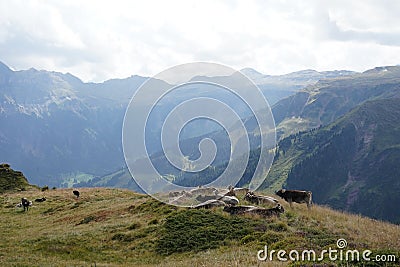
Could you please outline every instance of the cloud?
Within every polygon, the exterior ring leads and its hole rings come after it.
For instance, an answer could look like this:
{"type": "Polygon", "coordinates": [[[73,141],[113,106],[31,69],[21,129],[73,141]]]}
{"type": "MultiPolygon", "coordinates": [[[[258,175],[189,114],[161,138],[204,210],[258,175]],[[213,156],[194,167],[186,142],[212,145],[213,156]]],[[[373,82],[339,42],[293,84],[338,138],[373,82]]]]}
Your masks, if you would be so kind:
{"type": "MultiPolygon", "coordinates": [[[[326,12],[319,15],[319,27],[315,29],[321,35],[319,36],[328,40],[343,41],[354,41],[362,43],[370,42],[382,45],[395,46],[400,46],[400,28],[396,25],[394,18],[387,18],[380,20],[375,17],[375,13],[372,9],[366,10],[364,6],[354,6],[353,10],[358,12],[355,14],[362,12],[364,18],[370,17],[375,18],[374,24],[366,23],[361,22],[359,19],[354,19],[346,20],[347,16],[343,17],[343,14],[335,14],[334,8],[331,15],[327,12],[326,12]],[[390,23],[395,23],[392,27],[390,23]]],[[[400,12],[400,5],[398,5],[398,9],[400,12]]],[[[348,14],[349,17],[352,14],[348,14]]]]}
{"type": "Polygon", "coordinates": [[[0,60],[16,69],[31,68],[48,69],[72,73],[86,81],[101,81],[111,78],[129,76],[133,74],[153,75],[170,66],[195,61],[211,61],[226,64],[236,68],[252,67],[267,74],[276,74],[311,68],[320,70],[333,69],[344,69],[363,70],[379,65],[391,65],[400,63],[400,16],[400,5],[398,1],[341,1],[209,1],[43,1],[12,1],[0,0],[0,60]]]}

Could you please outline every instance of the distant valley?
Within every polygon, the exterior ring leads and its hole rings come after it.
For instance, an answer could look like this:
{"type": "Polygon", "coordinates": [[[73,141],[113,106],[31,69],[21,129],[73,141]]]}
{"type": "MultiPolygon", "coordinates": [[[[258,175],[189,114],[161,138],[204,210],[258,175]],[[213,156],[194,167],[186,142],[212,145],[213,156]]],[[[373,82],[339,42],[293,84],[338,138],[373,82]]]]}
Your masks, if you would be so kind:
{"type": "MultiPolygon", "coordinates": [[[[395,204],[400,202],[397,193],[400,189],[400,170],[397,166],[400,159],[399,141],[400,117],[400,66],[374,68],[362,73],[347,71],[317,72],[309,70],[278,76],[263,75],[252,69],[241,70],[257,84],[271,104],[277,130],[278,144],[273,165],[261,189],[267,193],[282,187],[313,190],[316,203],[397,223],[400,223],[400,213],[396,212],[395,204]]],[[[131,96],[147,78],[138,76],[106,81],[102,83],[85,83],[70,74],[35,70],[13,71],[3,64],[0,68],[0,161],[9,163],[15,168],[23,171],[31,183],[61,187],[91,187],[95,186],[127,188],[140,192],[125,166],[122,150],[121,131],[125,110],[131,96]]],[[[150,144],[151,157],[166,174],[171,173],[180,184],[197,185],[224,170],[229,149],[225,132],[202,121],[187,130],[180,143],[186,155],[193,158],[198,157],[198,142],[205,137],[211,137],[222,147],[213,165],[198,176],[175,173],[163,164],[165,160],[157,144],[150,144]]],[[[242,119],[248,129],[252,148],[248,166],[239,186],[245,186],[254,169],[260,149],[257,144],[257,125],[254,118],[243,115],[242,119]]],[[[180,99],[169,98],[160,109],[166,113],[180,99]]],[[[189,91],[182,99],[200,93],[189,91]]],[[[154,127],[158,127],[162,121],[155,121],[154,127]]]]}
{"type": "MultiPolygon", "coordinates": [[[[121,139],[123,118],[128,103],[134,93],[148,77],[134,76],[124,79],[115,79],[106,81],[102,83],[85,83],[73,75],[34,69],[13,71],[4,64],[0,62],[0,162],[9,163],[16,168],[23,170],[31,182],[42,185],[57,186],[70,186],[80,178],[84,181],[94,176],[101,176],[124,167],[125,163],[123,157],[121,139]]],[[[268,99],[272,103],[293,94],[306,85],[312,84],[325,77],[332,77],[350,74],[346,72],[325,72],[307,71],[278,76],[270,76],[261,74],[251,69],[242,71],[255,80],[268,99]]],[[[187,133],[186,138],[197,136],[214,130],[204,131],[204,124],[200,124],[187,133]]],[[[159,147],[152,147],[150,143],[150,151],[157,152],[159,147]]],[[[171,100],[170,105],[175,105],[171,100]]]]}

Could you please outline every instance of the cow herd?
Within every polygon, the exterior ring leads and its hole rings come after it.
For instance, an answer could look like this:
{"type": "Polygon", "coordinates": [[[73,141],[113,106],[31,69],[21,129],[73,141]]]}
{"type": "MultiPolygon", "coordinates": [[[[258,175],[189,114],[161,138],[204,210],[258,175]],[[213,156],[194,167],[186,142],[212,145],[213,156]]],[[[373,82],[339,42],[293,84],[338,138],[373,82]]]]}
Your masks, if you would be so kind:
{"type": "MultiPolygon", "coordinates": [[[[16,207],[25,209],[24,210],[24,211],[28,211],[29,209],[29,207],[31,207],[33,203],[26,198],[21,198],[21,202],[16,205],[16,207]]],[[[44,197],[40,198],[38,198],[33,201],[40,203],[41,202],[45,202],[47,199],[44,197]]],[[[79,198],[79,191],[75,190],[73,190],[73,194],[78,198],[79,198]]]]}
{"type": "MultiPolygon", "coordinates": [[[[199,204],[190,206],[191,208],[198,209],[210,209],[216,207],[223,207],[223,211],[224,211],[232,215],[255,214],[263,217],[278,216],[285,211],[283,207],[278,200],[270,196],[257,194],[245,188],[236,188],[230,187],[227,189],[219,189],[211,187],[199,187],[189,191],[171,192],[168,194],[170,199],[169,204],[181,204],[189,198],[194,198],[199,204]],[[239,205],[240,202],[238,196],[243,196],[244,200],[255,205],[259,205],[268,206],[268,208],[258,206],[246,205],[239,205]]],[[[282,189],[276,192],[276,195],[287,201],[292,209],[292,202],[307,204],[308,209],[310,209],[312,205],[312,191],[288,190],[282,189]]],[[[23,197],[17,207],[23,207],[25,212],[31,207],[33,202],[23,197]]],[[[73,195],[77,198],[79,198],[80,194],[78,190],[73,190],[73,195]]],[[[42,202],[46,201],[46,197],[35,199],[35,202],[42,202]]]]}
{"type": "MultiPolygon", "coordinates": [[[[278,216],[285,211],[283,207],[278,200],[270,196],[255,194],[257,193],[252,192],[245,188],[233,188],[231,187],[227,190],[219,190],[215,188],[196,188],[189,192],[183,192],[180,194],[174,194],[175,198],[182,198],[185,196],[192,196],[197,193],[198,195],[194,198],[201,203],[196,205],[191,206],[191,208],[198,209],[208,209],[216,207],[223,207],[223,211],[233,215],[255,214],[264,217],[278,216]],[[238,195],[244,195],[243,199],[250,203],[257,205],[261,205],[271,207],[267,208],[258,206],[244,205],[239,205],[238,195]]],[[[312,204],[312,191],[288,190],[282,189],[276,192],[276,195],[287,201],[292,209],[292,202],[300,203],[306,203],[309,210],[312,204]]]]}

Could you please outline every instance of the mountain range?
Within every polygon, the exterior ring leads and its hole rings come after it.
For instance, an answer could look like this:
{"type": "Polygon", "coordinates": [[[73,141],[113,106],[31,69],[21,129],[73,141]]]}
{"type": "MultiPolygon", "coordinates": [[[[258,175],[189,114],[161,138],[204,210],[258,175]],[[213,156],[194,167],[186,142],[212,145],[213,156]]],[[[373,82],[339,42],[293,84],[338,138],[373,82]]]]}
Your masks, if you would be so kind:
{"type": "MultiPolygon", "coordinates": [[[[125,166],[121,144],[122,124],[126,108],[133,93],[149,78],[135,75],[124,79],[113,79],[100,83],[85,83],[73,75],[49,71],[33,69],[14,71],[4,64],[0,62],[0,162],[6,162],[18,169],[22,169],[32,183],[53,186],[71,185],[79,179],[86,180],[95,176],[101,176],[125,166]]],[[[348,72],[327,72],[321,73],[310,71],[279,76],[267,76],[248,69],[243,71],[259,81],[259,86],[271,103],[292,94],[305,85],[314,83],[322,77],[346,75],[348,72]]],[[[204,134],[204,129],[210,132],[218,128],[211,128],[204,122],[186,133],[186,139],[204,134]]],[[[176,98],[169,98],[166,105],[161,105],[165,112],[175,105],[176,98]]],[[[150,152],[156,152],[161,148],[150,143],[150,152]]],[[[188,92],[186,98],[198,92],[188,92]]],[[[160,125],[163,120],[158,120],[154,125],[160,125]]],[[[162,81],[157,81],[161,85],[167,84],[162,81]]]]}
{"type": "MultiPolygon", "coordinates": [[[[277,76],[264,75],[252,69],[245,69],[241,71],[255,82],[271,104],[279,142],[275,152],[275,160],[261,190],[268,192],[281,188],[312,190],[315,202],[339,209],[367,215],[374,218],[400,223],[400,213],[395,210],[395,205],[400,202],[398,197],[400,169],[396,167],[400,156],[398,136],[400,127],[399,99],[400,93],[400,66],[395,66],[379,67],[360,73],[348,71],[319,72],[308,70],[277,76]]],[[[9,163],[17,169],[23,170],[32,183],[53,186],[102,186],[123,187],[140,191],[125,167],[122,150],[121,137],[122,122],[126,108],[132,95],[148,78],[139,76],[109,80],[102,83],[85,83],[73,75],[32,69],[15,71],[0,63],[0,161],[9,163]]],[[[214,165],[199,176],[178,175],[174,178],[181,184],[192,184],[196,180],[207,181],[212,175],[223,171],[229,151],[229,145],[226,141],[226,133],[217,127],[210,127],[204,122],[188,129],[180,142],[182,149],[189,157],[195,158],[199,155],[198,142],[205,137],[210,137],[223,147],[214,165]]],[[[254,142],[246,171],[240,185],[244,186],[253,172],[260,150],[254,142]]],[[[171,97],[162,104],[161,111],[167,112],[182,99],[201,94],[194,89],[183,96],[171,97]]],[[[163,165],[164,160],[158,144],[149,144],[152,157],[167,174],[170,170],[163,165]]],[[[250,140],[257,139],[257,125],[254,118],[243,115],[242,119],[250,133],[250,140]]],[[[160,118],[152,125],[157,128],[163,122],[160,118]]],[[[226,77],[209,77],[210,80],[230,78],[226,77]]],[[[160,80],[159,85],[167,84],[160,80]]]]}

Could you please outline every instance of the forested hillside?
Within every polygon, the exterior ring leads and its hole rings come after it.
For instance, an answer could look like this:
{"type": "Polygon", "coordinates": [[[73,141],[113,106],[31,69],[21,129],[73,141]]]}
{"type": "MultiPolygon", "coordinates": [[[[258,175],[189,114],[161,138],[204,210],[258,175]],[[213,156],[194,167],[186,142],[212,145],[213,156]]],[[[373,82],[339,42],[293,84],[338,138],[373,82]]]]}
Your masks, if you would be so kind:
{"type": "Polygon", "coordinates": [[[274,164],[264,188],[269,186],[277,188],[282,185],[288,188],[294,188],[312,190],[314,202],[321,204],[327,204],[332,207],[398,223],[400,222],[400,213],[395,207],[400,201],[400,195],[396,193],[400,191],[400,169],[398,163],[400,159],[400,143],[398,138],[400,134],[400,98],[369,101],[353,110],[345,116],[326,126],[309,131],[294,134],[280,141],[274,164]]]}

